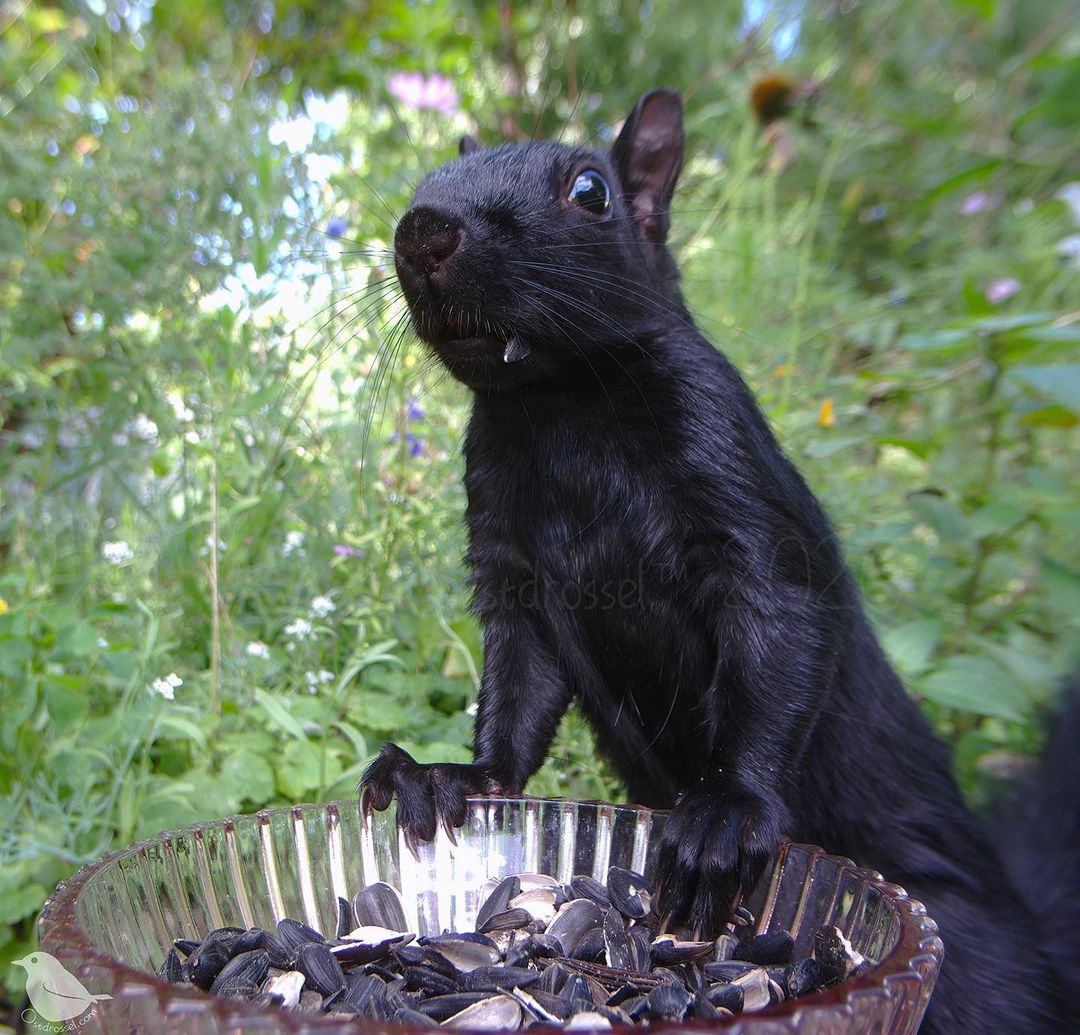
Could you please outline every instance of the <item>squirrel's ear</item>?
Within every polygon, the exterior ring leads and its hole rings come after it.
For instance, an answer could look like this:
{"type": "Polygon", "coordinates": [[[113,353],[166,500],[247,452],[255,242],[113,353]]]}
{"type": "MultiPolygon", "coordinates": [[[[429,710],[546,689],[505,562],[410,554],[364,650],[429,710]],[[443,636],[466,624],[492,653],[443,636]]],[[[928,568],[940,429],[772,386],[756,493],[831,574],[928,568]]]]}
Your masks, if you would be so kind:
{"type": "Polygon", "coordinates": [[[665,240],[669,223],[669,207],[682,162],[684,137],[681,101],[677,92],[670,89],[657,89],[642,95],[627,119],[612,149],[612,157],[631,205],[631,210],[646,239],[659,245],[665,240]]]}
{"type": "Polygon", "coordinates": [[[460,138],[458,149],[461,156],[473,153],[480,150],[480,145],[470,134],[465,134],[460,138]]]}

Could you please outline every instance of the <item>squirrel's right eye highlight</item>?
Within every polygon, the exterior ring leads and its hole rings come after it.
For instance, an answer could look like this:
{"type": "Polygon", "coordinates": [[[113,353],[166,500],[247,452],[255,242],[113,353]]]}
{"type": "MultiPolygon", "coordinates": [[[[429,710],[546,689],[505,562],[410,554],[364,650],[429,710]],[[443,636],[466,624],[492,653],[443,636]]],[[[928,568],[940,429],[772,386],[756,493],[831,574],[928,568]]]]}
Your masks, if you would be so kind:
{"type": "Polygon", "coordinates": [[[603,215],[610,208],[610,189],[606,181],[600,173],[594,170],[585,170],[577,176],[569,192],[568,200],[590,212],[596,215],[603,215]]]}

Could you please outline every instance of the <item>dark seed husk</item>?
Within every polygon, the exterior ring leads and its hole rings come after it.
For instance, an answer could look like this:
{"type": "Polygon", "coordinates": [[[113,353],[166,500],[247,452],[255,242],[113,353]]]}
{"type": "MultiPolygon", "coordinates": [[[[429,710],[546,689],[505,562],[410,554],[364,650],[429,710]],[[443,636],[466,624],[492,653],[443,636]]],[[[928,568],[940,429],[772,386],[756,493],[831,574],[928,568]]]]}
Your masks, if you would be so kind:
{"type": "Polygon", "coordinates": [[[247,952],[255,951],[263,948],[262,939],[265,932],[258,928],[250,928],[238,935],[234,944],[233,950],[235,955],[247,952]]]}
{"type": "Polygon", "coordinates": [[[606,949],[606,941],[604,932],[602,928],[596,928],[585,933],[571,955],[572,959],[590,962],[604,960],[606,949]]]}
{"type": "Polygon", "coordinates": [[[652,963],[656,966],[674,966],[679,964],[688,963],[708,955],[714,951],[714,942],[683,941],[663,936],[652,942],[650,949],[652,963]]]}
{"type": "Polygon", "coordinates": [[[566,980],[559,992],[564,1001],[571,1004],[579,1002],[593,1004],[592,990],[587,979],[584,975],[573,973],[566,980]]]}
{"type": "Polygon", "coordinates": [[[357,972],[350,974],[346,977],[346,987],[342,999],[362,1012],[369,1001],[374,997],[384,1001],[386,997],[386,984],[380,977],[357,972]]]}
{"type": "Polygon", "coordinates": [[[288,950],[295,951],[305,944],[314,943],[321,943],[325,941],[321,933],[305,924],[290,918],[284,918],[277,923],[277,937],[288,950]]]}
{"type": "Polygon", "coordinates": [[[648,973],[651,969],[651,939],[648,931],[641,927],[633,926],[627,931],[630,942],[632,965],[630,969],[639,973],[648,973]]]}
{"type": "Polygon", "coordinates": [[[705,977],[711,981],[719,981],[730,982],[756,969],[754,964],[741,961],[725,961],[714,963],[707,963],[703,968],[705,977]]]}
{"type": "Polygon", "coordinates": [[[362,889],[354,898],[353,905],[357,926],[377,926],[396,931],[406,931],[408,926],[399,894],[392,886],[383,882],[375,882],[362,889]]]}
{"type": "Polygon", "coordinates": [[[158,972],[159,977],[170,982],[179,983],[185,981],[184,964],[175,948],[171,948],[167,953],[158,972]]]}
{"type": "Polygon", "coordinates": [[[255,995],[259,990],[258,986],[266,979],[270,966],[269,954],[257,949],[236,955],[225,965],[214,980],[210,988],[211,993],[227,995],[245,995],[249,986],[255,986],[255,995]]]}
{"type": "Polygon", "coordinates": [[[794,940],[791,934],[786,931],[772,931],[759,934],[737,945],[731,958],[761,965],[786,964],[790,962],[794,949],[794,940]]]}
{"type": "Polygon", "coordinates": [[[729,1010],[733,1012],[742,1011],[744,999],[744,990],[740,985],[727,983],[719,983],[712,986],[707,993],[707,998],[715,1007],[729,1010]]]}
{"type": "Polygon", "coordinates": [[[460,990],[459,981],[427,966],[407,966],[405,970],[405,982],[408,989],[434,995],[450,994],[460,990]]]}
{"type": "Polygon", "coordinates": [[[714,1020],[719,1019],[721,1015],[718,1009],[708,998],[704,992],[700,992],[695,995],[692,1009],[693,1015],[696,1019],[705,1020],[714,1020]]]}
{"type": "Polygon", "coordinates": [[[628,970],[633,969],[633,961],[630,942],[623,916],[615,908],[609,908],[604,916],[603,925],[603,934],[605,946],[605,960],[607,965],[615,969],[628,970]]]}
{"type": "Polygon", "coordinates": [[[607,887],[599,881],[589,875],[577,875],[571,878],[570,887],[576,897],[591,899],[603,908],[607,908],[610,904],[610,898],[607,887]]]}
{"type": "Polygon", "coordinates": [[[548,926],[545,933],[559,942],[565,955],[572,956],[587,934],[593,930],[602,930],[603,919],[599,906],[589,899],[576,899],[568,902],[562,907],[548,926]]]}
{"type": "Polygon", "coordinates": [[[464,991],[496,991],[527,987],[536,983],[540,977],[539,972],[532,968],[526,968],[506,966],[490,966],[476,968],[464,976],[461,986],[464,991]]]}
{"type": "Polygon", "coordinates": [[[214,980],[232,957],[232,949],[236,937],[214,937],[212,932],[187,959],[187,968],[191,981],[198,987],[205,991],[209,990],[214,980]]]}
{"type": "Polygon", "coordinates": [[[655,886],[642,875],[620,867],[612,866],[608,873],[608,890],[611,902],[623,915],[631,919],[641,919],[649,913],[655,886]]]}
{"type": "Polygon", "coordinates": [[[652,1019],[663,1021],[682,1021],[692,1001],[692,996],[680,983],[672,982],[667,982],[658,986],[648,993],[646,997],[646,1009],[652,1019]]]}
{"type": "Polygon", "coordinates": [[[425,946],[441,956],[458,971],[465,973],[482,966],[490,966],[500,961],[500,955],[497,950],[487,945],[454,937],[443,937],[432,939],[425,946]]]}
{"type": "Polygon", "coordinates": [[[563,1001],[560,996],[542,990],[536,987],[531,987],[527,991],[520,988],[513,988],[510,993],[524,1008],[538,1020],[549,1023],[557,1023],[568,1019],[572,1013],[568,1004],[563,1001]]]}
{"type": "Polygon", "coordinates": [[[352,904],[346,899],[339,896],[337,899],[338,907],[338,918],[336,932],[336,937],[341,938],[360,925],[356,920],[352,904]]]}
{"type": "Polygon", "coordinates": [[[509,901],[520,893],[520,882],[517,876],[513,875],[502,879],[482,903],[477,914],[476,927],[479,932],[483,930],[488,919],[497,914],[505,912],[509,909],[509,901]]]}
{"type": "Polygon", "coordinates": [[[345,986],[345,978],[341,966],[327,944],[321,943],[307,943],[297,950],[296,969],[304,974],[308,986],[327,998],[342,990],[345,986]]]}
{"type": "Polygon", "coordinates": [[[400,1025],[407,1025],[415,1027],[437,1027],[438,1023],[427,1015],[415,1009],[404,1006],[396,1011],[391,1018],[394,1023],[400,1025]]]}
{"type": "Polygon", "coordinates": [[[424,1000],[416,1007],[419,1011],[440,1022],[459,1013],[470,1006],[490,997],[489,993],[476,992],[470,993],[460,992],[447,995],[434,996],[424,1000]]]}
{"type": "Polygon", "coordinates": [[[478,926],[479,933],[487,933],[497,931],[519,930],[529,927],[533,921],[532,915],[524,909],[508,909],[490,915],[483,924],[478,926]]]}
{"type": "Polygon", "coordinates": [[[173,947],[181,954],[185,957],[189,957],[200,944],[198,940],[190,939],[178,939],[173,940],[173,947]]]}
{"type": "Polygon", "coordinates": [[[786,993],[789,998],[796,998],[822,986],[824,982],[820,965],[816,959],[809,957],[793,963],[787,968],[784,984],[786,993]]]}
{"type": "Polygon", "coordinates": [[[865,962],[864,957],[855,950],[838,927],[830,927],[816,933],[813,958],[817,960],[825,983],[831,985],[845,980],[865,962]]]}

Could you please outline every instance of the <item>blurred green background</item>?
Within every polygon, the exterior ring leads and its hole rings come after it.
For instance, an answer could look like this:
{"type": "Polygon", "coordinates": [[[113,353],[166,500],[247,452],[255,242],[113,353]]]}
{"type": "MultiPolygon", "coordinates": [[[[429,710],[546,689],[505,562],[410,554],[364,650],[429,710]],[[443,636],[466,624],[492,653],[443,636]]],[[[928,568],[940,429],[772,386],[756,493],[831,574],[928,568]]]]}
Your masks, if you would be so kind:
{"type": "MultiPolygon", "coordinates": [[[[480,650],[464,592],[459,443],[468,408],[465,390],[445,380],[406,330],[388,253],[392,229],[421,173],[453,155],[462,131],[491,143],[538,134],[608,143],[639,92],[663,83],[684,92],[690,148],[672,231],[694,313],[754,386],[777,433],[829,507],[893,661],[955,752],[965,793],[982,802],[1034,752],[1060,675],[1080,659],[1080,481],[1076,456],[1080,403],[1080,17],[1072,0],[839,0],[429,2],[2,0],[0,12],[0,970],[16,1003],[23,985],[7,962],[24,952],[39,905],[57,881],[103,851],[160,830],[272,804],[350,795],[378,744],[391,737],[423,760],[467,760],[480,650]]],[[[568,717],[532,793],[620,797],[579,718],[568,717]]]]}

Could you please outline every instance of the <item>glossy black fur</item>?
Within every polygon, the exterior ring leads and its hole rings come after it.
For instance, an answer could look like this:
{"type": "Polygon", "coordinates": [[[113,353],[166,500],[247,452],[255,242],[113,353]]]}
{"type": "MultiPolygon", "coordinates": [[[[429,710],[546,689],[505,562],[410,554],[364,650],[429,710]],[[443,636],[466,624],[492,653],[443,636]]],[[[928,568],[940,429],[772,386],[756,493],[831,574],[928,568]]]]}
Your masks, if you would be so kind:
{"type": "Polygon", "coordinates": [[[817,843],[879,869],[924,901],[941,926],[948,958],[925,1030],[938,1033],[1064,1031],[1063,981],[982,827],[960,800],[948,756],[883,656],[822,507],[781,450],[740,374],[694,326],[677,287],[677,267],[664,245],[670,199],[681,157],[681,115],[674,95],[662,90],[643,97],[611,153],[541,142],[470,151],[424,181],[397,232],[398,267],[418,332],[475,397],[465,448],[470,565],[486,652],[472,766],[421,766],[389,744],[364,778],[369,804],[382,809],[396,792],[401,821],[413,837],[433,837],[437,821],[461,823],[466,793],[520,790],[543,761],[559,720],[572,698],[583,708],[635,801],[674,809],[664,833],[663,904],[672,917],[711,926],[724,918],[739,881],[750,881],[782,835],[817,843]],[[567,201],[570,185],[582,169],[598,170],[612,187],[612,210],[599,218],[567,201]],[[508,342],[526,358],[503,362],[508,342]]]}

